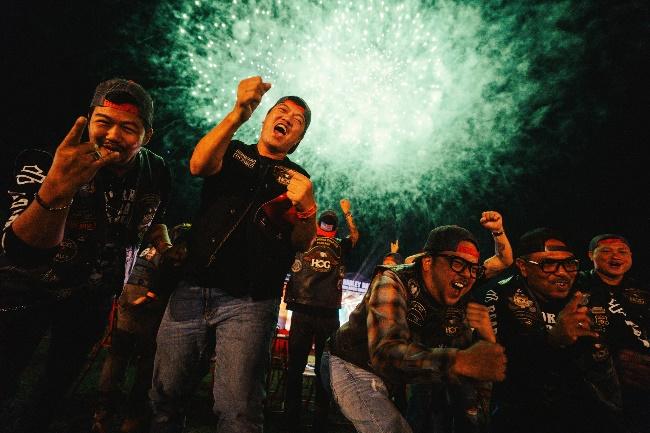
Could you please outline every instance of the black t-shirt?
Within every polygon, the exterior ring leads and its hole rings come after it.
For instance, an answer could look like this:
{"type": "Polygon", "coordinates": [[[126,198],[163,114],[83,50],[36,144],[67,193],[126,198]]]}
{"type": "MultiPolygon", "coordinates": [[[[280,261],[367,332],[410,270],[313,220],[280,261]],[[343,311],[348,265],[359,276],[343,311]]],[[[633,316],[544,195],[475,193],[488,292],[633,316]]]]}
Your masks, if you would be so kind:
{"type": "Polygon", "coordinates": [[[291,211],[291,202],[279,196],[286,193],[286,180],[283,176],[286,169],[292,169],[308,176],[307,172],[287,158],[278,161],[260,155],[255,145],[247,145],[234,139],[225,154],[220,172],[204,179],[199,212],[194,221],[190,238],[190,257],[188,261],[188,279],[203,286],[223,289],[236,296],[251,296],[256,299],[268,299],[279,295],[285,275],[288,271],[295,252],[291,242],[292,224],[283,219],[282,211],[291,211]]]}

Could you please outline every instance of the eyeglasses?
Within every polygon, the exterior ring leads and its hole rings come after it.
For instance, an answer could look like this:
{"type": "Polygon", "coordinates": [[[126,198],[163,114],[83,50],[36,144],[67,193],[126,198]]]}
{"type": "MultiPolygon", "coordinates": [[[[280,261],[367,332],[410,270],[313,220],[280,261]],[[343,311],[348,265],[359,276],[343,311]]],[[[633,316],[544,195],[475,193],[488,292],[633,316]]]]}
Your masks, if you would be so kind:
{"type": "Polygon", "coordinates": [[[558,271],[560,266],[567,272],[574,272],[578,271],[579,267],[579,260],[575,258],[569,258],[571,259],[558,260],[546,259],[539,262],[531,260],[525,259],[524,260],[529,263],[536,265],[545,273],[554,273],[558,271]]]}
{"type": "Polygon", "coordinates": [[[467,268],[469,267],[470,275],[475,278],[481,278],[484,272],[484,268],[481,264],[472,263],[460,257],[452,255],[440,254],[435,254],[437,256],[445,258],[448,262],[450,268],[455,272],[459,274],[463,272],[467,268]]]}

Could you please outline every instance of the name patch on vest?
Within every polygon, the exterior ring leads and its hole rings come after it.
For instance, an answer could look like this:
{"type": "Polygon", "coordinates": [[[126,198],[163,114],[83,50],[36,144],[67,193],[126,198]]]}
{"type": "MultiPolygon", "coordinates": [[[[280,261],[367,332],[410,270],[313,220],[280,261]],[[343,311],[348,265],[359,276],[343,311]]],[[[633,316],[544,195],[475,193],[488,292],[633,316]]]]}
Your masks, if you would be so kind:
{"type": "Polygon", "coordinates": [[[252,169],[255,165],[257,161],[254,159],[244,154],[241,150],[237,149],[233,154],[233,158],[237,160],[243,164],[245,166],[250,169],[252,169]]]}

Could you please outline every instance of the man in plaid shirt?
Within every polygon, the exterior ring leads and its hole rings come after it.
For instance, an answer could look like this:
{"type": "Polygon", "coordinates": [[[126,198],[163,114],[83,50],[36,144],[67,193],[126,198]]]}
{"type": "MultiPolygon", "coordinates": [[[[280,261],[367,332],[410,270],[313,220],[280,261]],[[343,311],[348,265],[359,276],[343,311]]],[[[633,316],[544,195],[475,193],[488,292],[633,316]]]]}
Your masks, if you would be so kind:
{"type": "Polygon", "coordinates": [[[422,253],[417,255],[413,263],[384,269],[377,274],[363,300],[352,313],[348,322],[339,329],[330,342],[330,352],[323,356],[322,378],[330,384],[335,399],[344,414],[359,432],[412,432],[411,428],[390,399],[388,387],[406,383],[427,383],[439,388],[440,392],[451,399],[449,418],[456,426],[465,425],[469,429],[478,429],[485,415],[484,406],[480,404],[479,381],[500,381],[504,379],[506,360],[503,347],[495,343],[486,309],[474,303],[466,305],[461,300],[482,274],[476,238],[466,229],[456,226],[440,226],[430,232],[422,253]],[[471,326],[490,341],[473,343],[471,326]]]}

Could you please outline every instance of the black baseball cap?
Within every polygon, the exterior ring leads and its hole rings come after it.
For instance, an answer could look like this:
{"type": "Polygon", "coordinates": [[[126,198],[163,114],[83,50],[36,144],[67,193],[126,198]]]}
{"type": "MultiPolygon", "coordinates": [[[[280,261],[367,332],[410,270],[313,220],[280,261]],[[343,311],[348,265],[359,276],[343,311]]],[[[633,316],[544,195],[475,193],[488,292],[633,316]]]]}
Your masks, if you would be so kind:
{"type": "Polygon", "coordinates": [[[150,95],[142,86],[131,80],[120,78],[114,78],[100,83],[96,88],[90,105],[91,107],[104,106],[112,107],[132,112],[140,117],[144,124],[145,128],[151,129],[153,122],[153,101],[150,95]]]}
{"type": "Polygon", "coordinates": [[[430,231],[423,249],[423,253],[434,254],[443,251],[458,251],[459,244],[463,241],[468,241],[472,243],[476,246],[476,253],[478,253],[478,242],[474,235],[468,230],[456,225],[445,225],[434,228],[430,231]]]}
{"type": "Polygon", "coordinates": [[[608,239],[619,240],[627,245],[631,250],[631,247],[627,239],[621,235],[617,234],[609,233],[607,234],[602,234],[598,235],[591,239],[588,250],[590,252],[594,251],[598,247],[598,243],[608,239]]]}
{"type": "Polygon", "coordinates": [[[322,212],[319,218],[318,222],[318,226],[323,230],[328,232],[332,232],[337,230],[338,222],[338,217],[335,211],[331,210],[327,210],[322,212]]]}
{"type": "Polygon", "coordinates": [[[523,234],[520,238],[517,252],[517,256],[520,257],[537,252],[554,251],[565,251],[572,252],[572,250],[569,246],[569,243],[564,235],[556,229],[545,227],[541,227],[529,231],[523,234]],[[564,246],[552,245],[551,246],[547,245],[547,241],[551,239],[559,240],[566,245],[564,246]]]}

